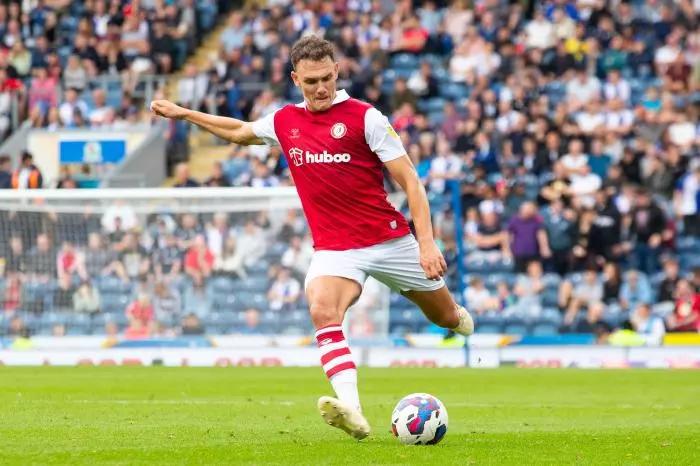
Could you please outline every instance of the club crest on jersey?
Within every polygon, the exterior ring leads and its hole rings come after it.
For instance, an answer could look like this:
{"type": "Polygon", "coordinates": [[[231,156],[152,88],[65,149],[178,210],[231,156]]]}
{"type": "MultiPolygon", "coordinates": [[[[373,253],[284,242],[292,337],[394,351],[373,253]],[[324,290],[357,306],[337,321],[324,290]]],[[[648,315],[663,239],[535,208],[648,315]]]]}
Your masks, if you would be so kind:
{"type": "Polygon", "coordinates": [[[292,139],[296,139],[300,137],[300,129],[298,128],[292,128],[290,132],[290,138],[292,139]]]}
{"type": "Polygon", "coordinates": [[[309,151],[305,151],[296,147],[289,149],[288,154],[295,166],[302,166],[303,164],[326,163],[345,163],[350,162],[351,158],[350,153],[329,153],[326,149],[321,153],[313,153],[309,151]]]}
{"type": "Polygon", "coordinates": [[[338,122],[333,125],[330,132],[332,137],[336,139],[339,139],[343,137],[347,132],[347,128],[345,124],[341,122],[338,122]]]}

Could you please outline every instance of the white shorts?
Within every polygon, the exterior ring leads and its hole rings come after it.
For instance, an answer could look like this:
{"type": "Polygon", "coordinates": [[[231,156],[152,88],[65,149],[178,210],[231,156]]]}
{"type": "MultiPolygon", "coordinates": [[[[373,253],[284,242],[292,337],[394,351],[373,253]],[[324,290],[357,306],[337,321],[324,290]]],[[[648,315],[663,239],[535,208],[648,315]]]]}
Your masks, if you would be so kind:
{"type": "Polygon", "coordinates": [[[321,276],[334,276],[352,279],[363,286],[367,276],[371,276],[386,285],[394,291],[432,291],[442,288],[445,284],[443,279],[431,280],[427,278],[419,260],[419,246],[412,233],[402,237],[371,246],[362,248],[338,251],[328,250],[315,251],[305,279],[305,290],[314,278],[321,276]]]}

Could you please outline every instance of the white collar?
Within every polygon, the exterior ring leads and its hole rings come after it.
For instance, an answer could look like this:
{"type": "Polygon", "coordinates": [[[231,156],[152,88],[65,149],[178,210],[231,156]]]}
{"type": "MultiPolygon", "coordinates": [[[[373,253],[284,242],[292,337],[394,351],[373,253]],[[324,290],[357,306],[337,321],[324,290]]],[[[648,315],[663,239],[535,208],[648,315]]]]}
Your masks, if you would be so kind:
{"type": "MultiPolygon", "coordinates": [[[[332,105],[336,105],[337,104],[345,101],[349,99],[350,97],[345,90],[338,90],[337,92],[336,90],[336,95],[332,103],[332,105]]],[[[303,101],[294,105],[297,107],[304,108],[306,107],[306,103],[307,102],[303,101]]]]}

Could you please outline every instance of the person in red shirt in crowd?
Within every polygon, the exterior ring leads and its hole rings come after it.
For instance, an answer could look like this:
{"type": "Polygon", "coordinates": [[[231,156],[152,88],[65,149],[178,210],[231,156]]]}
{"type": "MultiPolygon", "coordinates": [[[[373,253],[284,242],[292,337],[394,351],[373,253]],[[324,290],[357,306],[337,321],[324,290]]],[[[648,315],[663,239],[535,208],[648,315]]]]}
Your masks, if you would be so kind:
{"type": "Polygon", "coordinates": [[[148,338],[151,334],[154,322],[154,310],[149,296],[145,293],[141,293],[136,300],[131,303],[126,309],[125,314],[130,324],[125,331],[125,337],[131,339],[148,338]]]}
{"type": "Polygon", "coordinates": [[[688,280],[683,279],[678,281],[676,288],[676,299],[674,312],[667,318],[667,326],[669,331],[676,332],[700,332],[700,293],[694,290],[688,280]]]}
{"type": "Polygon", "coordinates": [[[213,268],[215,258],[213,252],[208,248],[204,235],[197,235],[194,239],[193,245],[189,249],[185,255],[184,261],[185,267],[185,271],[192,279],[197,286],[203,284],[204,280],[210,276],[213,268]]]}
{"type": "Polygon", "coordinates": [[[429,35],[428,31],[421,27],[420,22],[417,16],[411,16],[404,22],[399,43],[397,47],[398,51],[413,53],[420,53],[424,48],[429,35]]]}
{"type": "Polygon", "coordinates": [[[76,274],[81,278],[85,280],[88,278],[85,269],[83,255],[78,252],[70,241],[64,241],[60,250],[57,255],[57,274],[59,278],[63,275],[70,275],[76,274]]]}

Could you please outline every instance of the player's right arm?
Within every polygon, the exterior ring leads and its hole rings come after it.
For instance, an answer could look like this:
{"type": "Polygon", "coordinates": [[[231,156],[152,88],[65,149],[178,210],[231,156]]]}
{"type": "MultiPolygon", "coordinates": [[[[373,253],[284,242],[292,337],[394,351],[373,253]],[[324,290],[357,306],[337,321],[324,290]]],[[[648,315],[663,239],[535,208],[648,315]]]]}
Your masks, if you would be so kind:
{"type": "Polygon", "coordinates": [[[212,115],[179,106],[167,100],[156,100],[151,103],[151,109],[155,114],[166,118],[184,120],[196,125],[205,130],[227,141],[241,145],[263,145],[265,142],[255,134],[251,123],[232,118],[212,115]]]}

